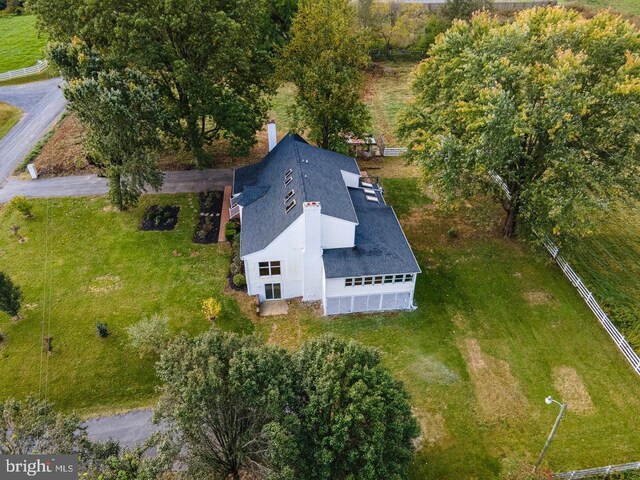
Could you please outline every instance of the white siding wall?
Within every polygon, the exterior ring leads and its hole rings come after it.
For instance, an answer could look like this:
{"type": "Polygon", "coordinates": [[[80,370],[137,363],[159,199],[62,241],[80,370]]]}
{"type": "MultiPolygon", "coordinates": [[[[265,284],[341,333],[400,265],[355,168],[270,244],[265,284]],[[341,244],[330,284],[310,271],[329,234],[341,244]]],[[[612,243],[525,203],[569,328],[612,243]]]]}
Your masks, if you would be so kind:
{"type": "Polygon", "coordinates": [[[330,315],[357,312],[386,310],[407,309],[412,309],[415,284],[415,275],[413,282],[402,282],[391,284],[369,285],[346,287],[344,278],[325,280],[325,296],[323,303],[325,314],[330,315]]]}
{"type": "Polygon", "coordinates": [[[323,297],[323,284],[322,280],[323,272],[323,250],[321,245],[322,237],[322,221],[321,206],[319,202],[306,202],[303,204],[304,214],[304,251],[302,260],[304,271],[304,277],[303,300],[310,301],[321,300],[323,297]]]}
{"type": "Polygon", "coordinates": [[[322,215],[322,248],[328,249],[337,248],[352,248],[355,244],[355,232],[356,224],[348,221],[325,215],[322,215]]]}
{"type": "Polygon", "coordinates": [[[245,268],[249,295],[260,295],[260,301],[265,301],[265,291],[264,284],[269,283],[282,283],[282,298],[291,298],[303,296],[304,273],[303,268],[304,230],[304,215],[302,215],[265,249],[243,257],[245,268]],[[259,262],[265,261],[280,261],[282,275],[273,277],[259,277],[259,262]]]}

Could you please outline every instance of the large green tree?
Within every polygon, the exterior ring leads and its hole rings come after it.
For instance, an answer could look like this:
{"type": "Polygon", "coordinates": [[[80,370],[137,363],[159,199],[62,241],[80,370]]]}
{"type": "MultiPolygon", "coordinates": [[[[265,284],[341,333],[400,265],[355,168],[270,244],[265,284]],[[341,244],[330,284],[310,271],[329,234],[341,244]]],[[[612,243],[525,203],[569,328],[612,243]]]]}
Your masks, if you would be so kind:
{"type": "Polygon", "coordinates": [[[87,0],[32,0],[32,7],[38,16],[40,24],[53,40],[66,43],[77,37],[99,52],[109,66],[119,70],[128,67],[139,71],[153,80],[164,112],[165,123],[163,129],[166,135],[193,150],[201,166],[209,163],[204,146],[219,138],[227,138],[236,152],[246,151],[255,141],[255,134],[264,122],[268,108],[265,95],[273,91],[275,85],[272,80],[274,48],[286,35],[295,2],[280,0],[235,0],[187,0],[180,2],[159,2],[155,0],[106,0],[98,2],[87,0]]]}
{"type": "Polygon", "coordinates": [[[85,142],[93,163],[97,165],[109,180],[111,202],[122,210],[136,205],[140,195],[149,188],[159,189],[163,178],[158,166],[158,152],[161,147],[160,130],[164,117],[159,102],[159,94],[152,79],[138,71],[126,68],[122,70],[108,69],[96,51],[77,41],[73,44],[55,44],[50,52],[70,80],[64,87],[64,93],[69,103],[69,110],[75,113],[87,129],[85,142]]]}
{"type": "Polygon", "coordinates": [[[20,287],[14,284],[7,274],[0,272],[0,310],[12,316],[17,316],[20,310],[22,293],[20,287]]]}
{"type": "Polygon", "coordinates": [[[354,479],[396,479],[407,478],[409,464],[413,457],[414,450],[413,441],[419,434],[419,427],[412,414],[408,396],[401,383],[393,379],[387,370],[381,367],[379,353],[351,340],[343,340],[333,336],[324,336],[306,343],[294,356],[298,370],[301,374],[303,405],[298,413],[300,428],[296,442],[300,447],[298,477],[313,480],[354,479]]]}
{"type": "Polygon", "coordinates": [[[55,412],[51,404],[45,400],[40,400],[33,397],[29,397],[23,401],[9,400],[0,403],[0,455],[55,454],[78,454],[84,449],[86,437],[85,431],[81,426],[79,417],[75,414],[65,415],[55,412]]]}
{"type": "Polygon", "coordinates": [[[476,15],[470,23],[458,21],[432,47],[429,58],[418,67],[413,87],[415,97],[400,121],[400,132],[410,143],[410,157],[421,166],[429,179],[447,198],[470,197],[480,192],[492,194],[506,212],[504,235],[513,236],[519,223],[526,231],[553,234],[559,237],[583,234],[593,229],[593,221],[614,202],[640,196],[640,34],[630,23],[605,11],[588,20],[575,11],[550,7],[520,11],[513,22],[506,24],[486,13],[476,15]],[[494,180],[498,174],[511,192],[509,199],[494,180]]]}
{"type": "Polygon", "coordinates": [[[369,124],[369,116],[367,108],[361,99],[364,83],[362,69],[368,62],[364,37],[357,24],[354,6],[347,0],[301,0],[291,30],[291,41],[283,50],[280,68],[281,78],[294,84],[297,88],[295,99],[295,115],[298,130],[308,130],[312,139],[322,148],[344,149],[343,133],[363,134],[369,124]]]}
{"type": "Polygon", "coordinates": [[[290,357],[283,349],[262,346],[254,337],[243,337],[214,330],[194,339],[183,335],[170,345],[158,365],[158,374],[163,383],[161,400],[156,410],[158,418],[165,419],[178,428],[188,448],[187,465],[195,478],[208,478],[212,475],[237,479],[244,475],[253,475],[260,478],[280,473],[274,448],[282,430],[281,425],[287,425],[296,400],[294,393],[295,378],[290,357]]]}
{"type": "Polygon", "coordinates": [[[461,19],[466,20],[470,19],[473,13],[484,10],[492,10],[494,6],[493,0],[446,0],[439,13],[450,22],[452,22],[457,19],[461,19]]]}

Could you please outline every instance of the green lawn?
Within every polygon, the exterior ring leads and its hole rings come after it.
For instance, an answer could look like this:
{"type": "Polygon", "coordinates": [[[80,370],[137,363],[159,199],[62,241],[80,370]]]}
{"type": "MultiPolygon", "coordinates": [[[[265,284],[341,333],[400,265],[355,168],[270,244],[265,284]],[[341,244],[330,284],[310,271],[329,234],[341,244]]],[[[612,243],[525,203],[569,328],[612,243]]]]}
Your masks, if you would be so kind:
{"type": "Polygon", "coordinates": [[[587,6],[592,8],[601,9],[611,8],[614,11],[627,14],[636,15],[640,15],[640,2],[637,0],[577,0],[579,1],[572,0],[568,1],[566,0],[560,3],[563,4],[575,4],[587,6]]]}
{"type": "Polygon", "coordinates": [[[415,179],[383,179],[387,198],[395,207],[423,270],[416,289],[417,311],[411,313],[319,318],[302,308],[291,317],[262,324],[258,330],[270,341],[293,347],[309,337],[330,331],[381,349],[384,362],[408,388],[426,438],[412,468],[412,479],[494,479],[499,475],[503,459],[536,459],[557,414],[557,408],[545,405],[544,398],[549,394],[572,405],[549,452],[549,466],[556,471],[633,461],[640,457],[640,380],[625,362],[618,350],[559,269],[524,245],[504,240],[492,234],[495,209],[486,209],[481,216],[464,210],[453,214],[440,211],[421,192],[415,179]],[[446,234],[451,227],[456,227],[460,236],[453,240],[446,234]]]}
{"type": "Polygon", "coordinates": [[[24,318],[15,323],[0,312],[0,330],[8,337],[0,346],[0,398],[19,397],[45,391],[45,380],[48,376],[48,398],[63,410],[74,408],[84,413],[114,410],[149,404],[155,397],[156,382],[152,359],[141,359],[128,345],[126,327],[146,316],[157,313],[169,316],[172,329],[198,333],[210,326],[201,315],[201,300],[213,296],[222,299],[224,308],[218,324],[223,328],[243,332],[252,330],[252,325],[238,310],[236,302],[222,294],[229,261],[227,245],[196,245],[191,242],[196,215],[190,204],[197,205],[196,195],[143,196],[140,207],[125,213],[109,211],[105,198],[34,201],[36,219],[27,221],[5,207],[0,212],[0,265],[24,290],[24,318]],[[181,208],[179,225],[173,232],[142,232],[137,229],[145,206],[156,202],[178,204],[181,208]],[[54,352],[41,363],[41,332],[43,319],[53,338],[54,352]],[[105,341],[96,336],[96,322],[107,322],[112,333],[105,341]],[[20,234],[29,240],[21,245],[8,228],[15,223],[21,226],[20,234]]]}
{"type": "Polygon", "coordinates": [[[0,139],[2,139],[13,127],[19,120],[21,115],[21,111],[14,107],[5,103],[0,102],[0,139]]]}
{"type": "Polygon", "coordinates": [[[23,15],[19,16],[0,16],[0,73],[3,72],[35,65],[36,61],[44,58],[44,49],[46,45],[46,38],[38,33],[35,26],[35,16],[29,15],[23,15]]]}

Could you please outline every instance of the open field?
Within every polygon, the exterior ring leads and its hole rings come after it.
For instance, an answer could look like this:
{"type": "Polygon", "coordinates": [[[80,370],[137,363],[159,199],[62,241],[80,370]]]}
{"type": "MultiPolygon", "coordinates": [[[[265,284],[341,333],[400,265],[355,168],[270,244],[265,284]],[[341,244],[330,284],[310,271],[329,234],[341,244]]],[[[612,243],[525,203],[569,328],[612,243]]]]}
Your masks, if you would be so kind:
{"type": "Polygon", "coordinates": [[[5,103],[0,102],[0,139],[2,139],[13,127],[19,120],[21,115],[21,111],[14,107],[5,103]]]}
{"type": "Polygon", "coordinates": [[[498,476],[503,459],[524,458],[534,462],[558,411],[543,402],[547,394],[569,402],[571,406],[547,457],[553,471],[631,461],[640,456],[640,382],[563,274],[554,266],[521,244],[503,240],[496,235],[495,210],[489,208],[452,214],[439,210],[419,189],[415,179],[383,180],[389,202],[395,206],[422,268],[416,291],[417,312],[320,318],[307,308],[299,307],[287,318],[260,321],[259,332],[272,342],[294,348],[306,338],[330,331],[380,349],[385,363],[407,387],[424,430],[423,446],[412,468],[412,479],[493,479],[498,476]],[[453,239],[446,233],[454,226],[459,236],[453,239]]]}
{"type": "Polygon", "coordinates": [[[20,68],[28,67],[34,65],[38,59],[42,59],[44,55],[44,50],[46,43],[46,38],[38,34],[35,25],[35,16],[29,15],[23,15],[19,16],[0,16],[0,73],[20,68]]]}
{"type": "Polygon", "coordinates": [[[197,198],[196,194],[169,196],[143,196],[140,207],[124,213],[112,211],[105,198],[90,198],[34,201],[36,219],[26,221],[5,206],[0,212],[0,266],[23,290],[23,318],[16,323],[0,312],[0,329],[7,337],[0,345],[0,399],[44,393],[63,410],[76,409],[84,413],[115,410],[149,404],[155,397],[154,359],[141,359],[128,345],[126,328],[146,316],[157,314],[168,315],[173,330],[197,334],[210,326],[201,315],[201,301],[212,295],[223,300],[223,312],[218,324],[223,328],[244,332],[252,330],[252,324],[238,311],[236,302],[222,295],[229,259],[227,245],[198,245],[191,242],[195,226],[197,198]],[[157,202],[181,205],[180,219],[176,230],[169,232],[145,232],[138,230],[144,207],[157,202]],[[44,357],[44,368],[41,372],[41,332],[43,319],[53,339],[54,354],[44,357]],[[96,336],[96,322],[107,322],[111,334],[105,341],[96,336]],[[29,240],[20,244],[8,228],[13,224],[21,225],[20,234],[29,240]]]}
{"type": "Polygon", "coordinates": [[[578,0],[580,1],[571,0],[571,1],[560,2],[565,5],[581,5],[596,9],[603,9],[610,8],[614,11],[626,14],[635,15],[640,15],[640,3],[636,0],[578,0]]]}
{"type": "Polygon", "coordinates": [[[619,208],[607,216],[597,233],[569,245],[562,250],[562,254],[567,258],[611,318],[623,332],[636,351],[640,351],[640,281],[640,209],[640,205],[630,208],[619,208]]]}

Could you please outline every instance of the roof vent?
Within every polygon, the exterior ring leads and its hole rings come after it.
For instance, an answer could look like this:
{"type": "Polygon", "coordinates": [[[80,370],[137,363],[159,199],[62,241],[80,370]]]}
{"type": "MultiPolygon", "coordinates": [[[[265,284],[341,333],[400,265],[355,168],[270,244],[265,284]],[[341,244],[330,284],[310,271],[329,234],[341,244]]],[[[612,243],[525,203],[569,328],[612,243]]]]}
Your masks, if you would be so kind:
{"type": "Polygon", "coordinates": [[[296,200],[295,199],[285,207],[285,213],[289,213],[289,211],[290,211],[294,208],[296,204],[296,200]]]}
{"type": "Polygon", "coordinates": [[[287,186],[292,182],[292,178],[291,176],[287,176],[289,177],[286,177],[285,186],[287,186]]]}
{"type": "Polygon", "coordinates": [[[290,176],[292,175],[292,169],[290,168],[285,174],[285,179],[290,176]]]}

